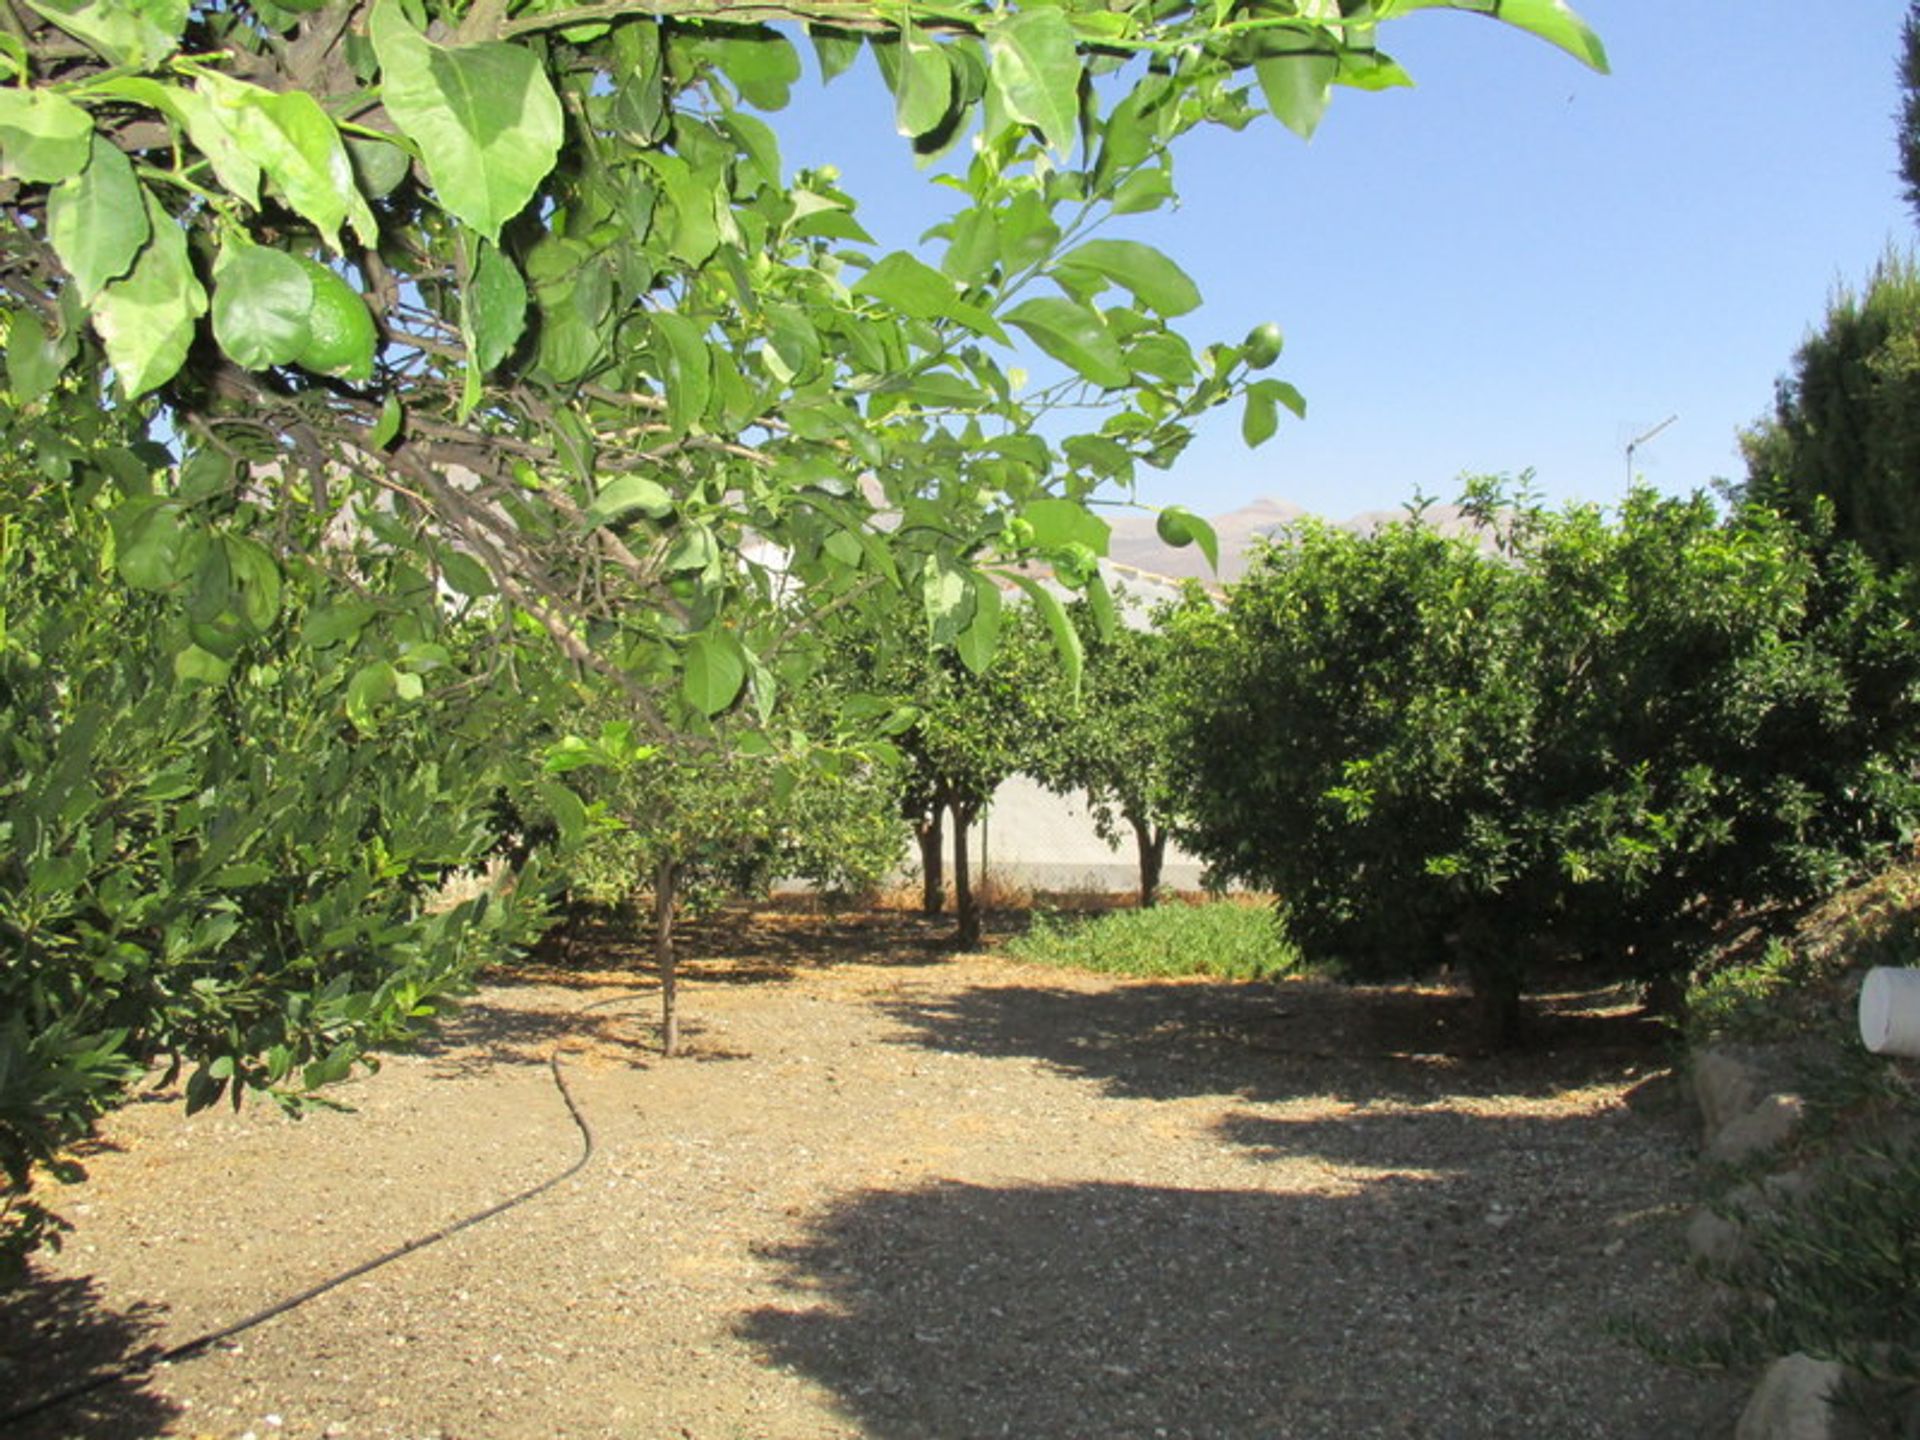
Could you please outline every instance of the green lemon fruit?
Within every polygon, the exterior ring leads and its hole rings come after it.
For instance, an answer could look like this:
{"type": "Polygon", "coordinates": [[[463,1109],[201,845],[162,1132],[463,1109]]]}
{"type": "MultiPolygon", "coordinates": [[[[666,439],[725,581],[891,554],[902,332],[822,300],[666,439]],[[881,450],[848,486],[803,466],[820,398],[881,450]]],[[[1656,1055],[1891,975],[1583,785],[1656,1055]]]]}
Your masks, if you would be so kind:
{"type": "Polygon", "coordinates": [[[1282,348],[1282,332],[1277,324],[1269,322],[1258,326],[1248,333],[1242,347],[1244,358],[1249,367],[1255,369],[1264,369],[1276,360],[1282,348]]]}
{"type": "Polygon", "coordinates": [[[316,374],[363,381],[371,376],[377,337],[371,314],[361,297],[332,270],[312,260],[300,257],[313,285],[313,306],[309,321],[310,339],[305,349],[294,357],[295,363],[316,374]]]}

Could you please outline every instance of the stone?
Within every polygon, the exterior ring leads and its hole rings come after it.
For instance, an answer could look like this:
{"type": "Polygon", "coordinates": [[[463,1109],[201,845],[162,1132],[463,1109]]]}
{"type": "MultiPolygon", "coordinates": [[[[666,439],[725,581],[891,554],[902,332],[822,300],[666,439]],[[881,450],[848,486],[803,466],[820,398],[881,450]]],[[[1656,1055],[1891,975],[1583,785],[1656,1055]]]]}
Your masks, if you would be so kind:
{"type": "Polygon", "coordinates": [[[1702,1115],[1708,1141],[1725,1126],[1754,1107],[1765,1093],[1765,1081],[1759,1069],[1751,1063],[1723,1050],[1707,1049],[1697,1053],[1690,1064],[1689,1075],[1693,1093],[1702,1115]]]}
{"type": "Polygon", "coordinates": [[[1719,1267],[1733,1267],[1745,1256],[1747,1248],[1742,1227],[1734,1220],[1704,1207],[1696,1211],[1686,1227],[1685,1241],[1689,1255],[1698,1262],[1719,1267]]]}
{"type": "Polygon", "coordinates": [[[1723,1163],[1736,1163],[1781,1145],[1793,1136],[1804,1121],[1806,1107],[1803,1098],[1790,1094],[1768,1095],[1751,1109],[1722,1127],[1709,1141],[1706,1152],[1709,1159],[1723,1163]]]}
{"type": "Polygon", "coordinates": [[[1816,1360],[1804,1354],[1796,1354],[1774,1361],[1764,1373],[1741,1416],[1735,1432],[1735,1440],[1840,1440],[1844,1433],[1832,1398],[1845,1374],[1838,1362],[1816,1360]]]}

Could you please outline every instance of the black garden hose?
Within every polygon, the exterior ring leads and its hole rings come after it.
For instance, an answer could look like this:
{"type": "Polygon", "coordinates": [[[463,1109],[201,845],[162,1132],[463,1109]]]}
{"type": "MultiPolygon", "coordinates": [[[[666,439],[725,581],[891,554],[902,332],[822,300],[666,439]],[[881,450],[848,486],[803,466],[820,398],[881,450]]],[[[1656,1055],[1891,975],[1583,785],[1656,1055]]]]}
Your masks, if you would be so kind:
{"type": "MultiPolygon", "coordinates": [[[[160,1366],[192,1358],[228,1339],[297,1308],[346,1283],[526,1203],[578,1174],[592,1158],[595,1148],[594,1134],[563,1076],[558,1041],[548,1055],[548,1069],[581,1141],[579,1154],[564,1170],[518,1193],[423,1236],[415,1238],[240,1319],[159,1352],[136,1357],[102,1373],[0,1414],[0,1427],[11,1426],[113,1384],[144,1378],[160,1366]]],[[[636,998],[629,994],[586,1004],[573,1013],[579,1015],[636,998]]]]}

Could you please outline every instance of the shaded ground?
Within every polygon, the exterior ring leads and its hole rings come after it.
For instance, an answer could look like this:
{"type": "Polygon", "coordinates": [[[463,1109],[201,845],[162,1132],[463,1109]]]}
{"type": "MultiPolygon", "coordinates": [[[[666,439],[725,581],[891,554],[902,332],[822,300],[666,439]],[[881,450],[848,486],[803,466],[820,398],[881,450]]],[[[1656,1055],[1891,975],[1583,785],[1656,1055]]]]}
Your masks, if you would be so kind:
{"type": "Polygon", "coordinates": [[[1607,1316],[1686,1301],[1675,1218],[1689,1196],[1692,1137],[1653,1033],[1602,997],[1561,996],[1533,1054],[1486,1060],[1461,1055],[1464,1012],[1448,997],[1403,990],[1117,981],[941,952],[943,930],[909,917],[766,917],[702,930],[684,997],[693,1058],[665,1065],[649,1054],[655,993],[606,965],[605,936],[586,935],[561,962],[490,984],[433,1045],[341,1090],[356,1111],[287,1122],[263,1107],[184,1120],[174,1105],[135,1104],[111,1119],[87,1182],[58,1196],[76,1231],[0,1315],[0,1400],[28,1399],[112,1360],[174,1345],[559,1172],[580,1148],[546,1064],[555,1048],[598,1147],[584,1171],[539,1198],[339,1288],[221,1348],[15,1427],[19,1436],[792,1437],[1446,1437],[1690,1437],[1729,1433],[1730,1392],[1656,1369],[1603,1331],[1607,1316]]]}

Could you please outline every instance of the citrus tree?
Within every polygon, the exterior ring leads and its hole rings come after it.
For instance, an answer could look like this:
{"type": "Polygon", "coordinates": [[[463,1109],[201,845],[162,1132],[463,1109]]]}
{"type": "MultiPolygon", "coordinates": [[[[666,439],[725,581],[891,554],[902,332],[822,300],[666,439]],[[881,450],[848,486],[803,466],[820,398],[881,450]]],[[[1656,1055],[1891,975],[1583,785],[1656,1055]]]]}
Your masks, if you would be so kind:
{"type": "MultiPolygon", "coordinates": [[[[1176,603],[1156,606],[1150,614],[1133,614],[1118,622],[1097,612],[1097,598],[1069,607],[1084,650],[1083,684],[1064,724],[1057,726],[1037,757],[1036,777],[1057,793],[1084,793],[1096,832],[1110,847],[1132,841],[1138,869],[1138,898],[1142,908],[1155,905],[1170,828],[1181,807],[1181,783],[1175,755],[1186,701],[1187,651],[1180,623],[1181,612],[1213,607],[1196,584],[1176,603]]],[[[1116,595],[1117,609],[1126,610],[1131,602],[1124,592],[1116,595]]]]}
{"type": "Polygon", "coordinates": [[[1445,535],[1415,517],[1363,536],[1309,524],[1269,549],[1232,593],[1226,616],[1197,630],[1203,683],[1192,689],[1180,742],[1188,785],[1181,838],[1221,874],[1276,891],[1304,950],[1360,974],[1399,974],[1452,962],[1473,979],[1497,1038],[1510,1034],[1521,989],[1543,964],[1576,959],[1656,985],[1685,975],[1726,920],[1822,893],[1908,835],[1920,797],[1911,781],[1920,664],[1905,589],[1855,552],[1820,563],[1793,524],[1755,508],[1723,520],[1707,501],[1634,492],[1613,518],[1590,506],[1549,513],[1494,484],[1469,495],[1470,510],[1501,535],[1498,554],[1479,535],[1445,535]]]}
{"type": "MultiPolygon", "coordinates": [[[[528,869],[514,893],[478,892],[458,904],[438,893],[447,874],[483,862],[501,840],[496,801],[525,787],[524,765],[510,743],[526,698],[499,685],[505,659],[459,605],[420,604],[427,580],[386,553],[345,546],[328,571],[298,560],[272,561],[268,547],[327,544],[309,514],[244,501],[217,465],[194,467],[156,494],[138,411],[105,411],[72,390],[60,401],[61,443],[25,443],[18,415],[0,410],[0,928],[0,1261],[34,1244],[51,1220],[30,1196],[30,1177],[143,1074],[183,1078],[190,1111],[256,1089],[296,1106],[384,1045],[413,1034],[481,963],[506,957],[538,924],[540,880],[528,869]],[[193,513],[197,554],[184,560],[165,551],[178,531],[152,521],[172,507],[193,513]],[[348,575],[364,588],[357,596],[335,588],[348,575]]],[[[550,654],[543,641],[520,664],[550,654]]]]}

